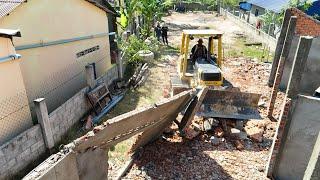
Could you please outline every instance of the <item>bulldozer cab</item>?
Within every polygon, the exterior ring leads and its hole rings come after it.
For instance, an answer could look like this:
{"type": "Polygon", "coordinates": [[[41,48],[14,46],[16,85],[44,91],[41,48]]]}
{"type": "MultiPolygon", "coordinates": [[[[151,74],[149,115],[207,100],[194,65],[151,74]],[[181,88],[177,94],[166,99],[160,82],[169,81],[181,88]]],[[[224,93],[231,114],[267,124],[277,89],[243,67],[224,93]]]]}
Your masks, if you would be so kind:
{"type": "Polygon", "coordinates": [[[182,41],[181,41],[179,69],[179,73],[181,80],[187,81],[190,85],[199,86],[219,86],[223,85],[223,77],[221,69],[223,57],[222,52],[222,33],[215,30],[183,30],[182,35],[182,41]],[[207,51],[205,57],[194,59],[192,56],[191,51],[192,47],[190,47],[191,44],[195,44],[199,38],[204,39],[204,42],[207,42],[207,47],[205,44],[207,51]]]}

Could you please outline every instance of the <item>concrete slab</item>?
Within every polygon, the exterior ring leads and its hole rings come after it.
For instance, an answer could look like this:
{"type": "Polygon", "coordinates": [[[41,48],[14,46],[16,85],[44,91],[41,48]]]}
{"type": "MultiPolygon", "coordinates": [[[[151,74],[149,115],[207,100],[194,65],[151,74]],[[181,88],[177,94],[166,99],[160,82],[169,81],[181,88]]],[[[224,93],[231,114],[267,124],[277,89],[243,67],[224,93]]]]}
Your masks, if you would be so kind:
{"type": "MultiPolygon", "coordinates": [[[[105,150],[101,150],[100,148],[95,148],[97,149],[88,149],[86,152],[77,154],[76,160],[79,174],[79,179],[82,180],[92,180],[90,179],[102,180],[107,179],[108,166],[107,153],[105,150]]],[[[70,173],[65,173],[68,171],[63,172],[68,175],[70,173]]]]}
{"type": "Polygon", "coordinates": [[[284,139],[283,143],[280,150],[279,157],[279,163],[275,165],[274,174],[275,179],[288,180],[295,180],[302,179],[307,168],[314,147],[318,138],[320,130],[320,99],[308,96],[299,95],[297,100],[294,103],[294,107],[291,111],[288,117],[288,128],[287,137],[283,137],[284,139]]]}

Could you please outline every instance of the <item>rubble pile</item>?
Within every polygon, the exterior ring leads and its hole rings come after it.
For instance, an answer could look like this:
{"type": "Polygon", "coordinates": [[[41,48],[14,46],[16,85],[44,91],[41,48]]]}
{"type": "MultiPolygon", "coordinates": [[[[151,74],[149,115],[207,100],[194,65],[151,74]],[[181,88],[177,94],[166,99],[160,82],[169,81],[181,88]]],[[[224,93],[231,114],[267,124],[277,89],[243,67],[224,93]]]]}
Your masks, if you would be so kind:
{"type": "MultiPolygon", "coordinates": [[[[271,88],[267,86],[267,79],[270,72],[271,64],[257,62],[249,59],[241,58],[235,58],[233,59],[227,59],[224,63],[224,75],[227,80],[244,92],[249,92],[262,94],[259,104],[259,110],[263,119],[261,120],[247,120],[242,123],[237,122],[237,120],[216,118],[204,119],[201,117],[196,116],[193,121],[191,126],[186,129],[185,134],[180,134],[177,126],[173,125],[171,133],[166,133],[162,138],[147,146],[142,151],[140,157],[136,159],[133,166],[124,179],[265,179],[265,170],[268,158],[269,152],[275,132],[277,123],[272,121],[267,118],[267,109],[271,88]]],[[[276,114],[280,113],[280,107],[284,97],[283,93],[279,93],[278,102],[276,105],[276,114]]],[[[162,67],[169,69],[168,67],[162,67]]]]}

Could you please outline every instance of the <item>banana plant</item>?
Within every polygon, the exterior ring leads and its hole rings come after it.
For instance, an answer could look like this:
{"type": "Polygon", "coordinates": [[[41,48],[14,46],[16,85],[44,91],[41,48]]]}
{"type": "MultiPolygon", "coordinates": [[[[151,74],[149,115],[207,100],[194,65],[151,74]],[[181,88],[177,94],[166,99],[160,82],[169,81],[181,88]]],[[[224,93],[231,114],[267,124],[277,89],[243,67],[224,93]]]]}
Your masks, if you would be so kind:
{"type": "Polygon", "coordinates": [[[156,0],[140,0],[137,4],[137,10],[138,14],[142,16],[144,21],[142,29],[142,35],[146,38],[152,35],[152,28],[155,22],[155,21],[160,20],[162,15],[163,15],[162,10],[162,4],[160,1],[156,0]]]}

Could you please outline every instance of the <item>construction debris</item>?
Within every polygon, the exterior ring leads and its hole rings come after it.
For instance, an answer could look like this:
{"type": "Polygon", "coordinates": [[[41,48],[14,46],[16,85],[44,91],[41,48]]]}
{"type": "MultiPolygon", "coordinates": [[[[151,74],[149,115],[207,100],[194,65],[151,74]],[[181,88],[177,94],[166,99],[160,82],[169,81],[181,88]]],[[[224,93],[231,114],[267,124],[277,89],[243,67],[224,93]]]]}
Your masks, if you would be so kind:
{"type": "Polygon", "coordinates": [[[127,87],[130,88],[128,87],[133,87],[135,89],[140,86],[146,81],[148,76],[149,76],[149,68],[148,63],[143,63],[145,64],[141,64],[136,68],[135,72],[131,78],[129,79],[127,87]]]}

